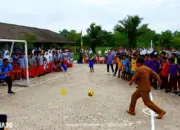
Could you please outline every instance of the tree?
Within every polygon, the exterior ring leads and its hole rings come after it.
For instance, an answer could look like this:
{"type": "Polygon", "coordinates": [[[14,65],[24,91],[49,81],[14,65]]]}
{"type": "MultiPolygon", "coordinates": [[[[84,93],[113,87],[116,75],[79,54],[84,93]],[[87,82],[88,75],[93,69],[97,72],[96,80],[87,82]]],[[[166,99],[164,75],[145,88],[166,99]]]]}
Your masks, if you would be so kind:
{"type": "Polygon", "coordinates": [[[161,33],[160,40],[160,44],[162,47],[169,48],[172,46],[173,36],[172,32],[170,30],[166,30],[166,31],[161,33]]]}
{"type": "Polygon", "coordinates": [[[148,25],[147,24],[143,26],[138,30],[141,32],[143,32],[143,34],[137,37],[138,42],[142,43],[141,47],[150,47],[150,43],[152,39],[153,41],[157,46],[156,42],[157,44],[157,37],[156,32],[148,28],[148,25]]]}
{"type": "Polygon", "coordinates": [[[95,52],[95,49],[97,45],[102,45],[103,41],[102,39],[103,35],[102,36],[103,32],[101,26],[94,24],[96,23],[91,23],[89,28],[87,30],[87,35],[89,38],[89,45],[92,49],[93,52],[95,52]]]}
{"type": "Polygon", "coordinates": [[[144,33],[140,31],[140,27],[141,28],[144,26],[146,26],[146,24],[144,24],[140,26],[141,23],[143,19],[136,15],[134,16],[126,16],[128,17],[124,19],[119,21],[119,25],[118,23],[114,28],[115,31],[122,33],[126,33],[128,36],[128,45],[131,49],[132,48],[136,47],[137,39],[137,37],[143,34],[144,33]]]}
{"type": "Polygon", "coordinates": [[[69,36],[69,31],[66,29],[61,30],[63,31],[59,31],[60,36],[67,37],[69,36]]]}

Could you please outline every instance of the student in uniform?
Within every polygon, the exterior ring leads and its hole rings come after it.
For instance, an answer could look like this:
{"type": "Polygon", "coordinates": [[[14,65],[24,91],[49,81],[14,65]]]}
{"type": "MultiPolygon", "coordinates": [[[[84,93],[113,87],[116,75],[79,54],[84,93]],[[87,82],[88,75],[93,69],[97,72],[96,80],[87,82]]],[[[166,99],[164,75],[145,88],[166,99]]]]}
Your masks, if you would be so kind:
{"type": "Polygon", "coordinates": [[[118,58],[118,78],[120,78],[120,76],[122,69],[122,56],[119,55],[118,58]]]}
{"type": "Polygon", "coordinates": [[[31,78],[35,77],[34,70],[34,63],[35,65],[33,58],[33,54],[31,52],[28,57],[29,71],[29,77],[31,78]]]}
{"type": "Polygon", "coordinates": [[[40,52],[39,56],[38,54],[39,67],[38,72],[39,76],[43,76],[44,74],[44,65],[43,56],[43,52],[40,52]]]}
{"type": "MultiPolygon", "coordinates": [[[[25,73],[26,69],[26,62],[24,57],[22,53],[21,53],[19,57],[17,62],[20,67],[21,71],[21,75],[23,76],[24,79],[26,77],[25,73]]],[[[22,80],[22,79],[21,78],[21,80],[22,80]]]]}
{"type": "Polygon", "coordinates": [[[131,71],[132,65],[131,66],[132,56],[128,56],[128,69],[129,67],[128,74],[128,81],[130,81],[132,77],[131,75],[131,71]]]}
{"type": "Polygon", "coordinates": [[[177,64],[173,63],[175,62],[175,59],[174,58],[170,58],[169,60],[170,64],[170,77],[169,84],[169,88],[168,92],[175,92],[173,93],[177,94],[177,76],[178,68],[177,64]]]}
{"type": "Polygon", "coordinates": [[[120,56],[117,52],[116,60],[116,64],[115,71],[113,76],[116,76],[117,70],[118,72],[118,68],[119,56],[120,56]]]}
{"type": "Polygon", "coordinates": [[[149,67],[150,62],[149,58],[149,54],[145,54],[144,65],[148,67],[149,67]]]}
{"type": "Polygon", "coordinates": [[[111,65],[111,69],[114,74],[113,62],[113,59],[114,57],[112,53],[111,52],[110,50],[107,57],[107,72],[109,75],[109,68],[111,65]]]}
{"type": "MultiPolygon", "coordinates": [[[[159,74],[160,65],[158,61],[158,56],[156,55],[154,55],[152,61],[150,63],[150,68],[158,74],[159,74]]],[[[153,89],[157,89],[157,79],[153,78],[152,79],[152,86],[155,88],[153,89]]]]}
{"type": "Polygon", "coordinates": [[[90,72],[94,72],[94,60],[95,60],[93,56],[91,55],[93,54],[90,54],[89,59],[89,64],[90,72]]]}
{"type": "Polygon", "coordinates": [[[178,66],[178,73],[177,71],[178,79],[178,83],[179,91],[178,95],[180,96],[180,56],[177,60],[178,66]]]}
{"type": "Polygon", "coordinates": [[[160,89],[164,89],[165,87],[165,92],[169,91],[168,90],[168,85],[169,81],[168,83],[168,77],[170,70],[170,65],[168,61],[167,62],[167,57],[164,56],[162,59],[163,61],[162,60],[162,65],[160,75],[162,82],[160,89]]]}
{"type": "Polygon", "coordinates": [[[136,54],[133,54],[133,57],[131,61],[131,79],[132,77],[135,73],[137,66],[136,64],[137,56],[136,54]]]}
{"type": "Polygon", "coordinates": [[[0,56],[0,65],[3,65],[3,58],[1,53],[0,56]]]}

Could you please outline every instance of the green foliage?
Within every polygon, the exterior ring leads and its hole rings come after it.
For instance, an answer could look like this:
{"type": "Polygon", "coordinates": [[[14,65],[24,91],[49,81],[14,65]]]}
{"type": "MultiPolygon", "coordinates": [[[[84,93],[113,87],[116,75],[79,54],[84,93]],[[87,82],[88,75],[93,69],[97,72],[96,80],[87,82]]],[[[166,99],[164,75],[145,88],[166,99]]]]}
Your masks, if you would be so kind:
{"type": "Polygon", "coordinates": [[[126,33],[128,36],[128,46],[129,48],[133,48],[136,47],[137,41],[137,37],[142,35],[143,34],[142,30],[139,30],[145,26],[147,25],[144,25],[140,26],[141,22],[142,22],[142,18],[138,17],[140,16],[134,15],[136,16],[128,16],[124,19],[119,21],[119,25],[118,23],[114,28],[115,31],[122,33],[126,33]]]}
{"type": "MultiPolygon", "coordinates": [[[[142,24],[142,22],[143,18],[142,18],[137,15],[134,16],[128,16],[125,18],[119,21],[119,23],[114,27],[114,31],[112,32],[107,31],[102,29],[101,25],[96,25],[96,23],[91,23],[89,27],[87,29],[87,34],[83,36],[83,42],[84,46],[89,47],[93,49],[93,51],[96,50],[96,47],[122,47],[126,48],[143,47],[150,47],[150,43],[153,39],[154,47],[159,48],[173,48],[180,48],[180,33],[179,31],[175,31],[174,33],[168,30],[161,33],[162,34],[157,34],[155,31],[148,28],[148,24],[142,24]]],[[[76,42],[76,46],[80,46],[80,33],[78,33],[74,30],[69,31],[65,29],[59,32],[59,34],[68,38],[71,40],[76,42]]]]}

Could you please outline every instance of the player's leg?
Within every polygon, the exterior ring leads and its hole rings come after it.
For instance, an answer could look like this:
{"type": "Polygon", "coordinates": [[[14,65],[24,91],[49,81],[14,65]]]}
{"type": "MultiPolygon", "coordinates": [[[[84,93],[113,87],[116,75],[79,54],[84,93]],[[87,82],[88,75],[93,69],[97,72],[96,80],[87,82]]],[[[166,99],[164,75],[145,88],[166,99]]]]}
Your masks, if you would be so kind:
{"type": "Polygon", "coordinates": [[[140,92],[140,94],[142,98],[145,105],[152,110],[158,114],[159,115],[155,118],[160,119],[164,116],[164,115],[166,112],[160,108],[151,101],[149,96],[149,92],[140,92]]]}
{"type": "Polygon", "coordinates": [[[131,99],[131,101],[129,109],[127,112],[132,115],[135,115],[135,109],[137,100],[141,97],[140,91],[139,93],[137,90],[132,94],[131,99]]]}

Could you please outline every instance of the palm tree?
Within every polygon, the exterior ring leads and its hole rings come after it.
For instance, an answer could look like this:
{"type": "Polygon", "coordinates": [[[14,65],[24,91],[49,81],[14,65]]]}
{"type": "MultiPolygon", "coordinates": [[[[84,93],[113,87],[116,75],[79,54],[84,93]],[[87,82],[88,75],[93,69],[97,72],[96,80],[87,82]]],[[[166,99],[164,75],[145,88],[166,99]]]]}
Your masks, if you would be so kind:
{"type": "Polygon", "coordinates": [[[141,23],[143,19],[136,15],[134,16],[126,16],[128,17],[124,19],[119,21],[119,25],[118,23],[114,28],[114,31],[121,32],[119,33],[124,33],[128,34],[128,45],[131,49],[132,48],[136,47],[137,37],[143,34],[143,32],[139,31],[140,29],[141,28],[145,26],[147,26],[147,24],[144,24],[140,26],[141,23]]]}
{"type": "Polygon", "coordinates": [[[101,36],[102,30],[101,26],[94,24],[96,23],[91,23],[89,28],[87,30],[87,34],[89,38],[89,41],[90,45],[89,45],[92,49],[93,52],[95,52],[95,50],[96,46],[101,44],[102,43],[101,36]]]}

